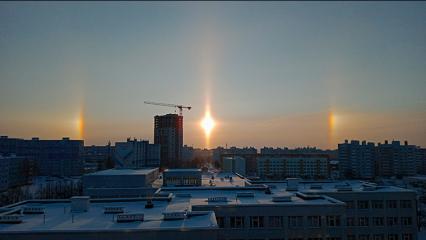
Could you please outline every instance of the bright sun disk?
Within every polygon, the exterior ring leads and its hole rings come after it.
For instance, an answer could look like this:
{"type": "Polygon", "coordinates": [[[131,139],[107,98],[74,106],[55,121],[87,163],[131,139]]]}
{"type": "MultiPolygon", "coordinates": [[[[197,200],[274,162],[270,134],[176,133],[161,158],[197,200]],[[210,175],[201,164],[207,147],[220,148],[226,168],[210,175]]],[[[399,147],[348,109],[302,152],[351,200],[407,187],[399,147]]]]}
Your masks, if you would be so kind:
{"type": "Polygon", "coordinates": [[[202,121],[201,122],[201,127],[203,128],[206,135],[207,136],[209,136],[215,125],[215,123],[209,112],[206,112],[204,117],[202,121]]]}

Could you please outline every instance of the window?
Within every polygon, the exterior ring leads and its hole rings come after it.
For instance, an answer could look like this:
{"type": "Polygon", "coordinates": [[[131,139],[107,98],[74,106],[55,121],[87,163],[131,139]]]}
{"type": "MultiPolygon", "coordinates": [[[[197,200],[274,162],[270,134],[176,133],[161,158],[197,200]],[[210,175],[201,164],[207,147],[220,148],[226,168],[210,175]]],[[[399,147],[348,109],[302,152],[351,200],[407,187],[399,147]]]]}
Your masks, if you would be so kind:
{"type": "Polygon", "coordinates": [[[379,200],[373,200],[372,203],[372,208],[375,209],[383,209],[383,201],[379,200]]]}
{"type": "Polygon", "coordinates": [[[400,203],[400,207],[403,208],[412,208],[411,200],[401,200],[400,203]]]}
{"type": "Polygon", "coordinates": [[[361,234],[358,236],[358,240],[369,240],[369,237],[371,237],[367,234],[361,234]]]}
{"type": "Polygon", "coordinates": [[[264,226],[263,221],[263,219],[264,221],[263,216],[251,216],[250,219],[250,227],[253,228],[263,228],[264,226]]]}
{"type": "Polygon", "coordinates": [[[321,227],[321,216],[308,216],[308,227],[321,227]]]}
{"type": "Polygon", "coordinates": [[[354,203],[354,201],[345,201],[346,204],[346,208],[350,209],[355,208],[354,203]]]}
{"type": "Polygon", "coordinates": [[[386,203],[387,208],[397,208],[397,201],[395,200],[387,200],[386,203]]]}
{"type": "Polygon", "coordinates": [[[369,221],[368,217],[359,217],[358,227],[359,226],[369,226],[369,221]]]}
{"type": "Polygon", "coordinates": [[[340,226],[340,216],[328,216],[326,217],[327,225],[328,226],[340,226]]]}
{"type": "Polygon", "coordinates": [[[218,223],[219,228],[224,228],[224,217],[216,217],[217,225],[218,223]]]}
{"type": "Polygon", "coordinates": [[[374,226],[384,226],[384,218],[382,217],[373,217],[373,222],[374,226]]]}
{"type": "Polygon", "coordinates": [[[387,217],[387,225],[389,226],[393,226],[398,225],[398,217],[387,217]]]}
{"type": "Polygon", "coordinates": [[[347,226],[355,226],[355,218],[353,217],[348,217],[346,223],[347,221],[347,226]]]}
{"type": "Polygon", "coordinates": [[[401,217],[401,221],[402,225],[407,226],[412,225],[412,218],[410,217],[401,217]]]}
{"type": "Polygon", "coordinates": [[[384,238],[384,234],[377,234],[373,235],[373,240],[386,240],[384,238]]]}
{"type": "Polygon", "coordinates": [[[369,202],[364,200],[360,200],[362,201],[358,201],[358,209],[368,209],[369,207],[369,202]]]}
{"type": "Polygon", "coordinates": [[[303,217],[301,216],[289,216],[288,219],[288,226],[291,227],[303,227],[303,217]]]}
{"type": "Polygon", "coordinates": [[[402,235],[402,240],[413,240],[413,235],[411,233],[407,233],[402,235]]]}
{"type": "Polygon", "coordinates": [[[231,228],[244,228],[244,217],[242,216],[237,216],[235,217],[230,217],[230,224],[231,228]]]}
{"type": "Polygon", "coordinates": [[[283,217],[281,216],[270,216],[269,219],[269,227],[274,228],[279,228],[283,227],[283,217]]]}
{"type": "Polygon", "coordinates": [[[389,234],[388,236],[388,240],[398,240],[398,234],[389,234]]]}

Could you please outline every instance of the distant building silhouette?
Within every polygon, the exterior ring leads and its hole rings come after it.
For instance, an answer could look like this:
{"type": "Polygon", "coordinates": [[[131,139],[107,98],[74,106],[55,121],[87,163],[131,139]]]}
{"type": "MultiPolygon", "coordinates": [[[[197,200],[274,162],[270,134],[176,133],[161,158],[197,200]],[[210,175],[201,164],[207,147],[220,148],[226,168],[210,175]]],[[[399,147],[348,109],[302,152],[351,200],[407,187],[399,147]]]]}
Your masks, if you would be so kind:
{"type": "Polygon", "coordinates": [[[114,159],[113,161],[115,147],[108,143],[107,145],[103,146],[94,146],[96,145],[89,146],[85,146],[84,148],[84,152],[83,156],[84,158],[84,162],[85,172],[92,172],[102,170],[109,169],[114,167],[114,159]]]}
{"type": "Polygon", "coordinates": [[[82,174],[83,170],[83,152],[84,140],[71,140],[65,137],[60,140],[41,140],[35,137],[29,140],[14,138],[9,138],[3,135],[0,139],[0,154],[15,154],[18,156],[26,156],[34,159],[36,166],[36,175],[45,176],[77,176],[82,174]]]}
{"type": "Polygon", "coordinates": [[[129,137],[126,142],[116,142],[115,145],[114,159],[116,168],[134,168],[157,167],[160,165],[160,144],[151,144],[147,141],[139,141],[135,139],[131,141],[129,137]]]}
{"type": "Polygon", "coordinates": [[[8,189],[32,183],[32,179],[34,167],[34,161],[29,157],[22,156],[18,156],[14,155],[4,156],[0,155],[0,192],[8,190],[8,189]]]}
{"type": "Polygon", "coordinates": [[[161,144],[161,149],[160,154],[161,158],[160,165],[163,168],[177,168],[182,166],[181,161],[182,157],[183,137],[183,117],[176,114],[167,114],[160,116],[158,115],[154,117],[154,144],[161,144]]]}

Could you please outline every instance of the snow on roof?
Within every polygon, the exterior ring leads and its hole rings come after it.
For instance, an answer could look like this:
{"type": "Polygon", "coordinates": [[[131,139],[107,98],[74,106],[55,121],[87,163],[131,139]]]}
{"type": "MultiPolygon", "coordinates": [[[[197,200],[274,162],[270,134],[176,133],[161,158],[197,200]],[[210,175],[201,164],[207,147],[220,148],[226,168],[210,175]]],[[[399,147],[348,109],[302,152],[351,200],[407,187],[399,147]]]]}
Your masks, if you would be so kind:
{"type": "Polygon", "coordinates": [[[157,168],[146,168],[142,169],[110,169],[96,172],[84,175],[87,176],[106,175],[145,175],[157,170],[159,169],[157,168]]]}
{"type": "MultiPolygon", "coordinates": [[[[82,231],[105,230],[140,230],[165,229],[196,228],[213,228],[217,227],[214,212],[208,212],[204,215],[198,215],[179,220],[168,221],[163,219],[163,212],[179,211],[190,210],[189,202],[176,200],[171,202],[163,201],[153,201],[155,207],[147,210],[145,207],[146,200],[120,201],[120,199],[110,200],[103,202],[99,200],[90,203],[89,212],[73,213],[70,210],[70,203],[62,201],[52,201],[38,204],[46,208],[45,222],[43,214],[23,214],[23,223],[17,224],[0,224],[0,235],[9,232],[48,231],[82,231]],[[140,222],[117,223],[113,218],[113,214],[104,214],[104,208],[111,205],[124,207],[126,213],[144,213],[144,221],[140,222]]],[[[35,203],[27,202],[15,207],[31,206],[35,203]]]]}
{"type": "MultiPolygon", "coordinates": [[[[341,192],[336,185],[344,185],[350,188],[350,192],[369,192],[367,193],[376,192],[410,192],[411,190],[394,186],[383,186],[374,184],[374,183],[357,180],[353,180],[331,181],[333,180],[325,181],[303,181],[303,180],[298,183],[298,191],[302,192],[317,193],[325,194],[328,192],[341,192]],[[363,187],[367,185],[368,186],[374,186],[377,187],[373,190],[367,190],[363,187]],[[322,188],[318,188],[319,185],[322,188]]],[[[270,181],[258,181],[269,186],[270,186],[272,191],[284,191],[287,187],[287,182],[283,181],[276,181],[278,182],[270,181]]]]}

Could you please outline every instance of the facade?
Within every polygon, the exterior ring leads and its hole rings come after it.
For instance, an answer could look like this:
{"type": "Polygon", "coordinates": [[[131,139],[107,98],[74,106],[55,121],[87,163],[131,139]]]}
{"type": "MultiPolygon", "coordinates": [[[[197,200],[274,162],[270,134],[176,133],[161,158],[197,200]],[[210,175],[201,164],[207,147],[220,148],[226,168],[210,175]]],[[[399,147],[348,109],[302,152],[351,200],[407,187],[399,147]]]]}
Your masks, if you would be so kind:
{"type": "Polygon", "coordinates": [[[11,138],[3,135],[0,139],[0,153],[5,154],[15,154],[18,156],[25,156],[33,158],[35,162],[35,174],[41,176],[78,176],[82,174],[83,170],[83,148],[84,144],[83,140],[71,140],[68,138],[64,138],[60,140],[41,140],[38,138],[33,138],[30,140],[11,138]]]}
{"type": "Polygon", "coordinates": [[[181,166],[182,153],[183,141],[183,117],[176,114],[167,114],[160,116],[158,115],[154,117],[154,143],[161,145],[160,157],[161,159],[160,164],[161,168],[170,168],[168,167],[176,168],[181,166]]]}
{"type": "Polygon", "coordinates": [[[364,140],[360,145],[360,141],[353,140],[349,143],[346,139],[345,142],[341,144],[338,144],[338,158],[340,165],[341,163],[342,171],[345,177],[361,179],[371,179],[375,177],[376,173],[376,157],[375,153],[376,149],[374,143],[366,143],[364,140]]]}
{"type": "Polygon", "coordinates": [[[201,186],[202,182],[201,171],[200,169],[166,169],[163,173],[163,186],[201,186]]]}
{"type": "Polygon", "coordinates": [[[106,198],[129,197],[137,197],[146,196],[151,194],[155,191],[151,186],[153,182],[157,179],[159,173],[158,168],[151,168],[147,169],[110,169],[84,175],[82,179],[83,181],[83,194],[95,198],[106,198]]]}
{"type": "Polygon", "coordinates": [[[417,148],[418,165],[418,169],[417,172],[421,174],[426,174],[426,148],[419,148],[421,147],[417,148]]]}
{"type": "Polygon", "coordinates": [[[135,139],[133,140],[127,139],[127,142],[115,142],[114,159],[116,168],[135,168],[158,167],[160,164],[160,144],[151,144],[147,141],[139,141],[135,139]]]}
{"type": "Polygon", "coordinates": [[[0,192],[8,190],[8,189],[24,185],[31,184],[32,180],[34,167],[34,163],[32,159],[27,157],[11,155],[9,156],[0,156],[0,192]]]}
{"type": "Polygon", "coordinates": [[[246,176],[246,161],[243,157],[237,156],[233,157],[229,157],[223,158],[223,162],[222,165],[223,171],[227,172],[231,172],[236,173],[241,175],[246,176]]]}
{"type": "Polygon", "coordinates": [[[328,161],[329,163],[328,155],[314,154],[261,154],[257,159],[257,171],[258,175],[262,178],[277,178],[281,179],[289,177],[299,177],[304,178],[315,179],[322,178],[320,179],[328,178],[329,174],[328,170],[328,161]]]}
{"type": "Polygon", "coordinates": [[[410,145],[405,141],[404,145],[401,145],[399,141],[392,141],[392,143],[388,143],[386,140],[384,144],[378,144],[377,149],[377,157],[378,175],[386,177],[391,176],[410,176],[415,175],[417,171],[416,164],[418,156],[417,151],[417,147],[413,145],[410,145]]]}
{"type": "Polygon", "coordinates": [[[114,167],[114,161],[113,163],[114,154],[114,150],[115,148],[109,143],[108,145],[102,146],[94,146],[96,145],[89,146],[85,146],[83,155],[85,166],[85,172],[93,172],[108,169],[114,167]]]}

